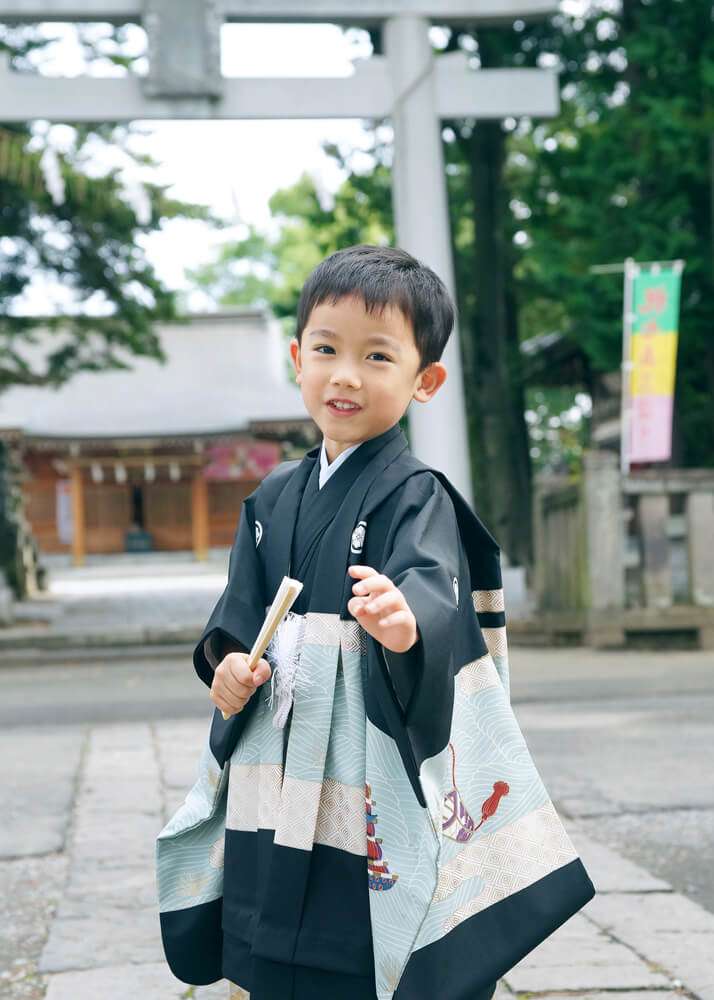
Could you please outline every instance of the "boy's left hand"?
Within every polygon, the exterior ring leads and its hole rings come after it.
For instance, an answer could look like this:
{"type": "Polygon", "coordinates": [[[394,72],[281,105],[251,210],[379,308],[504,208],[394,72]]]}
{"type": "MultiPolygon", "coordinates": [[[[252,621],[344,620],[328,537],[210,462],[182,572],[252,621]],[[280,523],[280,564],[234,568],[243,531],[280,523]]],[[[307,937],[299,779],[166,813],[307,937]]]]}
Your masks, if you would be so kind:
{"type": "Polygon", "coordinates": [[[355,596],[348,601],[347,608],[365,630],[386,648],[397,653],[405,652],[413,646],[419,638],[416,620],[402,593],[388,577],[365,565],[353,565],[348,568],[349,574],[357,580],[352,589],[355,596]]]}

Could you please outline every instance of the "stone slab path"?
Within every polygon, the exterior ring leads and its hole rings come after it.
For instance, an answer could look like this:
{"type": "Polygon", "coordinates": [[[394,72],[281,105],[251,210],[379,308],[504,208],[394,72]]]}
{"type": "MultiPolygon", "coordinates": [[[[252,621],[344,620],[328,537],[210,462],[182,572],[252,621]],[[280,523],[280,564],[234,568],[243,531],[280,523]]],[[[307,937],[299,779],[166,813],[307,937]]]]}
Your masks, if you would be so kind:
{"type": "MultiPolygon", "coordinates": [[[[28,814],[19,808],[3,831],[3,892],[12,892],[13,873],[25,872],[14,891],[27,895],[30,866],[35,865],[36,893],[54,895],[56,906],[43,914],[48,932],[34,968],[18,963],[0,982],[0,997],[45,997],[49,1000],[122,1000],[132,996],[147,1000],[228,1000],[227,983],[192,989],[174,978],[165,963],[161,945],[154,882],[154,838],[192,785],[199,752],[207,731],[209,714],[205,721],[188,720],[94,725],[71,730],[58,727],[33,736],[34,753],[17,765],[15,792],[25,791],[18,801],[32,801],[32,785],[41,770],[52,770],[53,803],[41,802],[28,814]]],[[[498,985],[498,1000],[533,993],[544,999],[566,994],[589,1000],[663,1000],[677,996],[714,1000],[714,916],[653,875],[587,835],[577,824],[563,820],[599,892],[589,904],[507,974],[498,985]]],[[[22,906],[12,920],[16,946],[32,927],[22,926],[22,906]]],[[[41,939],[42,914],[33,931],[41,939]]]]}

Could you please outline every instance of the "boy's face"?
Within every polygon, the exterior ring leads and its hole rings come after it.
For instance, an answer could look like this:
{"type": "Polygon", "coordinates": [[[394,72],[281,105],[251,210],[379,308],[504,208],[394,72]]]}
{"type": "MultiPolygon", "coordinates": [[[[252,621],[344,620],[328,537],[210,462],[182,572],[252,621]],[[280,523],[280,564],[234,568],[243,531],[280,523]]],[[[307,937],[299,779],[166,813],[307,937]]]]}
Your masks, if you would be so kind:
{"type": "Polygon", "coordinates": [[[382,313],[368,313],[361,298],[352,296],[341,299],[335,305],[327,302],[313,308],[303,331],[300,345],[295,337],[290,344],[290,351],[307,410],[323,434],[328,458],[330,462],[350,446],[374,437],[389,429],[402,417],[412,399],[427,403],[446,379],[446,367],[437,361],[418,374],[419,357],[411,324],[399,309],[387,305],[382,313]],[[335,399],[358,403],[359,409],[340,411],[329,403],[335,399]]]}

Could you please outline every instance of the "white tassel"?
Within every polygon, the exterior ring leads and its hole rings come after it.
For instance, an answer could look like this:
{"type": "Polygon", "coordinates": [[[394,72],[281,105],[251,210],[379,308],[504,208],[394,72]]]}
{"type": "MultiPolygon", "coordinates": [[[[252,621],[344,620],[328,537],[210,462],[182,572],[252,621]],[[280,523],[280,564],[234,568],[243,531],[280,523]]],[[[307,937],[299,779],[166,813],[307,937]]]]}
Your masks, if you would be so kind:
{"type": "Polygon", "coordinates": [[[272,672],[270,685],[269,708],[273,708],[274,695],[278,701],[273,717],[273,726],[280,729],[284,728],[294,697],[295,685],[299,682],[301,687],[310,685],[311,680],[300,668],[302,647],[306,621],[304,616],[289,611],[278,627],[264,654],[271,664],[272,672]]]}

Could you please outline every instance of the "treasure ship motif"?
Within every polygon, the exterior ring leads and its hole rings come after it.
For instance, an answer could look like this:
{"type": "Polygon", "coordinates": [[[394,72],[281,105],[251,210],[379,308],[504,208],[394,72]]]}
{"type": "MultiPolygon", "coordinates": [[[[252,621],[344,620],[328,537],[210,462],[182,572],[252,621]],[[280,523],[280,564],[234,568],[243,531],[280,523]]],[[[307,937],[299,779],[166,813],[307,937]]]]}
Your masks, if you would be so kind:
{"type": "Polygon", "coordinates": [[[368,867],[368,884],[370,889],[377,891],[386,891],[392,888],[398,879],[398,874],[390,874],[389,869],[383,858],[381,846],[382,840],[374,835],[377,815],[374,811],[375,802],[371,797],[371,786],[366,782],[365,789],[367,837],[368,867]]]}
{"type": "Polygon", "coordinates": [[[457,787],[455,777],[455,751],[452,743],[448,743],[452,758],[452,789],[444,796],[442,815],[442,828],[444,835],[460,843],[467,843],[473,834],[488,818],[496,813],[501,798],[509,793],[509,785],[503,781],[496,781],[493,786],[493,793],[483,803],[481,809],[481,820],[477,825],[463,802],[457,787]]]}

